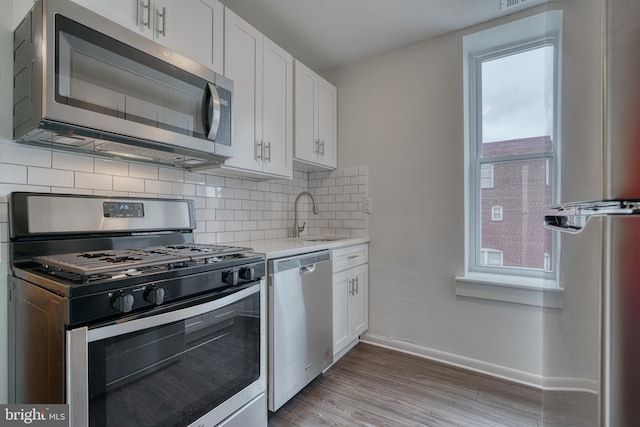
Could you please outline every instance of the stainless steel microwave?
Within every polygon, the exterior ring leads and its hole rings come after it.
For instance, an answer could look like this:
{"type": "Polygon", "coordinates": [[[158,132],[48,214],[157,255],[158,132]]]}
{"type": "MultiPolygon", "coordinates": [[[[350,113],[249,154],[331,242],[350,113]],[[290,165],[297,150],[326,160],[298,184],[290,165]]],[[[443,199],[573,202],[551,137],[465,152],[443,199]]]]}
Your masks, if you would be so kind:
{"type": "Polygon", "coordinates": [[[233,155],[231,128],[233,97],[233,82],[207,68],[136,33],[122,27],[68,0],[39,0],[16,29],[14,33],[14,60],[13,125],[14,139],[18,142],[51,148],[187,168],[201,167],[222,162],[233,155]]]}

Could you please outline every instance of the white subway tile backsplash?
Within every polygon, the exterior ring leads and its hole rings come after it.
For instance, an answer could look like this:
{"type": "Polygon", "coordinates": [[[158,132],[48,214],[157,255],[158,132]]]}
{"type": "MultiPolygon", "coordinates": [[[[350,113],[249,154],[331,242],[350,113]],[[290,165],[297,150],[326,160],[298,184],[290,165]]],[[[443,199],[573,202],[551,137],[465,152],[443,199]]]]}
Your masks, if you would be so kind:
{"type": "Polygon", "coordinates": [[[179,183],[184,182],[184,172],[183,170],[167,168],[159,168],[159,180],[165,181],[169,181],[179,183]]]}
{"type": "Polygon", "coordinates": [[[59,187],[51,187],[51,192],[53,193],[72,194],[80,194],[89,196],[93,195],[93,190],[89,188],[79,188],[59,187]]]}
{"type": "Polygon", "coordinates": [[[94,158],[87,156],[79,155],[63,152],[52,152],[52,167],[55,169],[60,169],[84,172],[94,172],[94,158]]]}
{"type": "Polygon", "coordinates": [[[234,192],[234,198],[239,199],[246,199],[246,200],[250,199],[251,192],[248,190],[239,189],[235,189],[234,192]]]}
{"type": "Polygon", "coordinates": [[[119,176],[113,176],[113,190],[120,191],[132,192],[145,193],[145,180],[140,178],[135,178],[119,176]]]}
{"type": "Polygon", "coordinates": [[[206,221],[206,232],[215,233],[224,231],[225,222],[221,221],[206,221]]]}
{"type": "Polygon", "coordinates": [[[151,180],[145,179],[144,183],[145,187],[145,192],[147,193],[166,194],[170,194],[172,191],[172,182],[151,180]]]}
{"type": "Polygon", "coordinates": [[[27,167],[22,165],[3,164],[0,170],[0,182],[4,183],[15,184],[27,184],[27,167]]]}
{"type": "Polygon", "coordinates": [[[50,150],[43,150],[22,145],[16,143],[6,142],[0,144],[0,162],[8,164],[12,164],[28,166],[32,166],[50,168],[52,163],[52,155],[50,150]]]}
{"type": "Polygon", "coordinates": [[[257,202],[253,200],[242,200],[242,205],[241,205],[243,210],[251,211],[253,210],[257,210],[257,202]]]}
{"type": "Polygon", "coordinates": [[[27,172],[28,180],[28,184],[33,185],[53,186],[60,187],[74,187],[74,172],[70,171],[53,169],[36,167],[29,167],[27,172]]]}
{"type": "Polygon", "coordinates": [[[231,178],[227,177],[226,179],[225,177],[225,186],[230,188],[237,189],[241,189],[242,187],[242,180],[238,178],[231,178]]]}
{"type": "Polygon", "coordinates": [[[221,221],[229,221],[233,220],[233,216],[234,212],[233,210],[219,209],[220,210],[216,210],[216,220],[221,221]]]}
{"type": "Polygon", "coordinates": [[[13,191],[28,191],[139,197],[188,198],[195,200],[197,224],[195,240],[202,243],[229,243],[239,240],[284,237],[290,236],[293,219],[293,203],[298,193],[309,190],[315,197],[322,213],[312,216],[310,199],[303,197],[299,204],[299,219],[307,222],[307,233],[332,235],[347,234],[354,236],[366,236],[367,216],[359,211],[362,198],[367,197],[366,167],[359,167],[316,172],[294,171],[294,178],[290,180],[258,181],[189,172],[177,169],[118,161],[28,147],[8,142],[0,142],[0,226],[7,223],[7,195],[13,191]]]}
{"type": "Polygon", "coordinates": [[[225,209],[232,210],[238,210],[242,208],[242,202],[241,200],[233,199],[226,199],[224,205],[225,209]]]}
{"type": "Polygon", "coordinates": [[[264,230],[252,230],[250,233],[250,240],[261,240],[265,239],[265,234],[264,230]]]}
{"type": "Polygon", "coordinates": [[[211,175],[206,175],[205,177],[206,185],[212,186],[216,186],[221,187],[225,185],[225,178],[221,176],[211,175]]]}
{"type": "Polygon", "coordinates": [[[185,182],[188,183],[201,185],[205,185],[206,183],[206,179],[205,175],[186,171],[184,175],[185,182]]]}
{"type": "Polygon", "coordinates": [[[257,182],[253,181],[243,180],[242,183],[242,188],[246,190],[257,190],[257,182]]]}
{"type": "Polygon", "coordinates": [[[336,185],[342,185],[342,186],[351,184],[351,177],[339,177],[341,178],[336,178],[336,185]]]}
{"type": "Polygon", "coordinates": [[[94,169],[95,173],[102,174],[114,175],[119,176],[129,176],[129,163],[120,161],[108,160],[96,158],[94,161],[94,169]]]}
{"type": "Polygon", "coordinates": [[[6,197],[12,192],[22,191],[29,192],[49,192],[51,187],[43,186],[28,185],[18,184],[0,184],[0,201],[6,201],[6,197]]]}
{"type": "Polygon", "coordinates": [[[113,186],[113,177],[110,175],[103,175],[90,173],[80,172],[75,172],[75,188],[84,188],[98,190],[112,190],[113,186]]]}
{"type": "Polygon", "coordinates": [[[234,220],[238,220],[242,221],[249,220],[250,218],[250,211],[239,210],[235,210],[234,213],[234,220]]]}
{"type": "Polygon", "coordinates": [[[253,220],[263,220],[264,218],[264,212],[262,211],[257,210],[253,210],[251,211],[250,212],[250,219],[253,220]]]}
{"type": "Polygon", "coordinates": [[[223,209],[224,207],[224,199],[218,198],[207,198],[206,201],[206,207],[209,209],[223,209]]]}
{"type": "Polygon", "coordinates": [[[195,184],[190,184],[178,182],[172,182],[172,194],[182,196],[196,196],[195,184]]]}
{"type": "Polygon", "coordinates": [[[159,168],[156,166],[137,164],[129,164],[129,177],[140,178],[155,180],[158,180],[159,176],[159,168]]]}
{"type": "Polygon", "coordinates": [[[196,216],[197,220],[206,221],[212,221],[216,219],[216,211],[213,209],[196,209],[196,216]]]}

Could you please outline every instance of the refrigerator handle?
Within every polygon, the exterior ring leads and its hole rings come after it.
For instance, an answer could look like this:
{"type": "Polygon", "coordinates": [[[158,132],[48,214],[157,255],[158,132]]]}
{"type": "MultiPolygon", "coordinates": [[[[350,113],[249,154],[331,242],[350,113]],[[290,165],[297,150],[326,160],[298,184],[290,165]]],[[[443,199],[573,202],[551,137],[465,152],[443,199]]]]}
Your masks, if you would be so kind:
{"type": "Polygon", "coordinates": [[[544,227],[548,229],[574,234],[580,233],[586,225],[590,217],[591,216],[585,216],[549,215],[544,216],[544,227]]]}
{"type": "Polygon", "coordinates": [[[584,202],[568,203],[551,206],[549,208],[559,212],[555,215],[546,215],[544,219],[544,227],[550,229],[568,233],[576,234],[581,232],[587,224],[590,218],[596,216],[619,215],[640,215],[640,200],[599,200],[584,202]]]}

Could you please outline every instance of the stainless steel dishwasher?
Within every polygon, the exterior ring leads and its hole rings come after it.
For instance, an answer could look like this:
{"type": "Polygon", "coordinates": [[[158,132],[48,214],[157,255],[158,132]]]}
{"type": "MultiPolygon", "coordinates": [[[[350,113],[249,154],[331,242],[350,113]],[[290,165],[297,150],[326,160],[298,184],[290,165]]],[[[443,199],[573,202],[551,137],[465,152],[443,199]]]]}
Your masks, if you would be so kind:
{"type": "Polygon", "coordinates": [[[268,406],[270,411],[275,411],[279,408],[317,376],[333,362],[332,340],[332,273],[331,252],[323,251],[269,261],[268,299],[269,303],[268,323],[269,327],[268,382],[268,406]]]}

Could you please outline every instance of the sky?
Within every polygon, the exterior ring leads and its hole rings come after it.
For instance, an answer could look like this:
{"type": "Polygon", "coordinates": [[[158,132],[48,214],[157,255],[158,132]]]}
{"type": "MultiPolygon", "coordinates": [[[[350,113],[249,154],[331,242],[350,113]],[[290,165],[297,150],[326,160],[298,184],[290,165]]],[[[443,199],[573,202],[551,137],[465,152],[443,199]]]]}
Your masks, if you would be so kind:
{"type": "Polygon", "coordinates": [[[484,62],[482,66],[482,113],[483,143],[546,135],[551,135],[553,112],[553,47],[545,46],[513,55],[484,62]]]}

